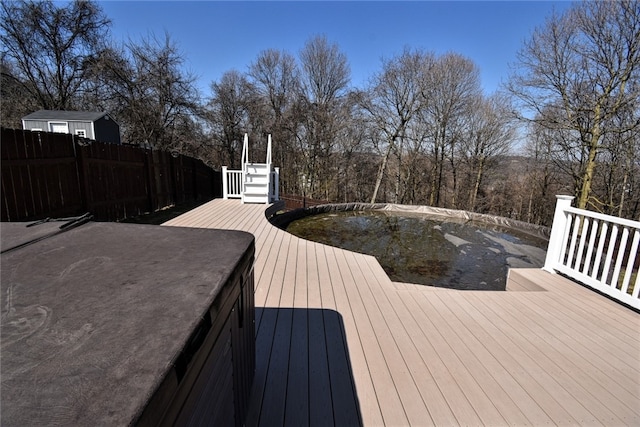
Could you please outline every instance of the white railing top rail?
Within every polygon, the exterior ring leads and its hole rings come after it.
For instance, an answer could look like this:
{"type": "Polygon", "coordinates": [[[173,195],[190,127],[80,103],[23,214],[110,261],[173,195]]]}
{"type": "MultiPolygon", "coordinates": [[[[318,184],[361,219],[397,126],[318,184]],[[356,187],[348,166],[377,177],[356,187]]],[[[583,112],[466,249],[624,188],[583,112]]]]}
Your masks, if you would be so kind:
{"type": "Polygon", "coordinates": [[[612,223],[624,226],[633,228],[640,229],[640,221],[631,220],[617,217],[577,208],[573,207],[568,207],[563,210],[568,213],[572,213],[583,216],[598,220],[612,223]]]}

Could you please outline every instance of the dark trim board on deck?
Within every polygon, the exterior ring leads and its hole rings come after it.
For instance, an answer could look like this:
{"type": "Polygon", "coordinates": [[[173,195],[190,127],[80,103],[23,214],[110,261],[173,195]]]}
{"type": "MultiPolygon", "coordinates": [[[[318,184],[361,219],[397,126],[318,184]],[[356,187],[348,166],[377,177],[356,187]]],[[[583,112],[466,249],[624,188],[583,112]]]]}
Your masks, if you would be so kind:
{"type": "Polygon", "coordinates": [[[174,226],[237,229],[256,235],[255,295],[256,305],[256,371],[247,425],[495,425],[640,425],[640,315],[579,285],[537,269],[511,270],[506,292],[458,291],[391,282],[373,257],[305,241],[272,226],[265,218],[265,205],[243,205],[239,201],[216,199],[164,224],[174,226]]]}

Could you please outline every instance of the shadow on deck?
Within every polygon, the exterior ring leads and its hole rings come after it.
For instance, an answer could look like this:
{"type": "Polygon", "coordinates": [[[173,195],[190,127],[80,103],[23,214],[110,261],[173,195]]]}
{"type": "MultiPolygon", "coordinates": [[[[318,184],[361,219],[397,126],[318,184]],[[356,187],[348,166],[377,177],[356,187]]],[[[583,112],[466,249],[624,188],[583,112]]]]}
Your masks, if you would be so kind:
{"type": "Polygon", "coordinates": [[[342,316],[337,311],[324,309],[268,308],[256,307],[256,319],[260,319],[260,331],[256,339],[256,373],[249,412],[246,425],[343,425],[356,426],[363,424],[351,366],[342,316]]]}

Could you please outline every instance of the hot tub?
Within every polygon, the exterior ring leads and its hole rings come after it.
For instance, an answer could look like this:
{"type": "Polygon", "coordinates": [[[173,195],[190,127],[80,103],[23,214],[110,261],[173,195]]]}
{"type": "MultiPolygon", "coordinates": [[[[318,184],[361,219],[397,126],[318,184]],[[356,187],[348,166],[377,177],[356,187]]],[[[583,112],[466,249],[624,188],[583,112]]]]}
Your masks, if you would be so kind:
{"type": "Polygon", "coordinates": [[[165,425],[172,424],[243,425],[255,365],[253,282],[254,239],[252,235],[241,232],[109,223],[89,223],[64,232],[53,222],[26,228],[25,224],[3,223],[1,227],[2,244],[1,267],[2,312],[1,371],[1,413],[3,425],[165,425]]]}

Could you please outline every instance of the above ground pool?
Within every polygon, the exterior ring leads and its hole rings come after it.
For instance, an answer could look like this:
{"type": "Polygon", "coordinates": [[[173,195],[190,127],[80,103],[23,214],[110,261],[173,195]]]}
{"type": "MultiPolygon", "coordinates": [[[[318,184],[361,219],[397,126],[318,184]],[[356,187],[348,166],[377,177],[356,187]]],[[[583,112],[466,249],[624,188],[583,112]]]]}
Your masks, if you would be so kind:
{"type": "Polygon", "coordinates": [[[291,222],[286,228],[288,232],[305,239],[353,251],[375,256],[386,272],[393,281],[467,290],[505,290],[508,267],[538,268],[543,266],[547,243],[544,238],[497,225],[462,219],[416,213],[374,210],[348,210],[322,213],[308,216],[291,222]]]}

